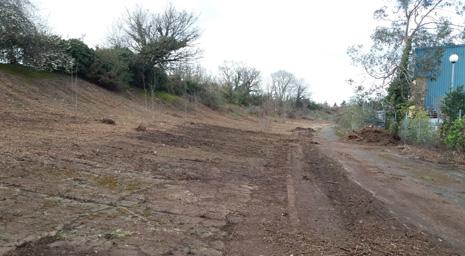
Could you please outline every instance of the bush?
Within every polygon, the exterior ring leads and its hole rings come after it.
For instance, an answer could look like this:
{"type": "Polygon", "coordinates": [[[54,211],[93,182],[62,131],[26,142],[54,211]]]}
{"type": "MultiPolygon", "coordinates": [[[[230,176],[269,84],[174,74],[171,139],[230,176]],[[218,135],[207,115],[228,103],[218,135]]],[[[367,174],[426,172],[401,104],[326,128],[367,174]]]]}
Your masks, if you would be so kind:
{"type": "Polygon", "coordinates": [[[323,109],[322,105],[317,103],[313,101],[308,99],[307,103],[306,104],[308,109],[312,111],[322,110],[323,109]]]}
{"type": "Polygon", "coordinates": [[[210,108],[215,110],[220,108],[224,104],[224,100],[220,86],[210,77],[202,75],[203,74],[192,76],[183,76],[183,74],[175,74],[170,76],[167,85],[168,92],[180,96],[186,96],[191,99],[199,100],[202,104],[210,108]]]}
{"type": "Polygon", "coordinates": [[[447,148],[460,151],[465,151],[465,119],[456,119],[456,120],[448,125],[445,125],[444,127],[443,135],[444,135],[443,139],[444,143],[449,147],[447,148]]]}
{"type": "Polygon", "coordinates": [[[74,67],[74,61],[72,57],[66,52],[66,47],[63,40],[59,36],[53,35],[42,34],[38,34],[33,38],[33,42],[31,47],[24,49],[23,63],[28,66],[32,67],[36,69],[44,71],[53,72],[57,71],[67,73],[71,73],[74,67]]]}
{"type": "Polygon", "coordinates": [[[103,87],[110,90],[121,90],[127,88],[131,82],[133,77],[131,72],[129,70],[129,63],[132,56],[132,52],[124,48],[101,48],[96,50],[96,57],[94,62],[91,66],[88,76],[90,80],[103,87]]]}
{"type": "Polygon", "coordinates": [[[71,40],[66,40],[62,43],[65,45],[66,51],[74,60],[77,69],[77,73],[81,78],[88,79],[91,67],[94,62],[96,58],[96,54],[94,50],[88,47],[85,43],[78,39],[69,39],[71,40]]]}
{"type": "Polygon", "coordinates": [[[441,109],[444,114],[448,117],[448,122],[452,123],[457,119],[459,118],[459,114],[461,110],[463,117],[465,110],[465,92],[463,86],[460,86],[455,89],[447,94],[443,101],[443,104],[441,109]]]}
{"type": "Polygon", "coordinates": [[[223,104],[224,106],[224,99],[221,92],[219,87],[215,84],[206,84],[201,88],[204,88],[200,91],[199,95],[201,103],[210,108],[214,110],[215,110],[219,109],[223,104]]]}
{"type": "Polygon", "coordinates": [[[428,115],[425,111],[419,111],[411,118],[405,118],[401,123],[399,130],[399,135],[403,141],[415,144],[426,145],[435,145],[439,143],[439,135],[437,129],[430,123],[430,119],[428,115]]]}
{"type": "Polygon", "coordinates": [[[347,130],[358,130],[366,126],[370,125],[374,125],[378,123],[378,121],[375,110],[371,107],[357,104],[353,104],[342,108],[340,112],[336,118],[336,122],[338,125],[340,127],[347,130]]]}

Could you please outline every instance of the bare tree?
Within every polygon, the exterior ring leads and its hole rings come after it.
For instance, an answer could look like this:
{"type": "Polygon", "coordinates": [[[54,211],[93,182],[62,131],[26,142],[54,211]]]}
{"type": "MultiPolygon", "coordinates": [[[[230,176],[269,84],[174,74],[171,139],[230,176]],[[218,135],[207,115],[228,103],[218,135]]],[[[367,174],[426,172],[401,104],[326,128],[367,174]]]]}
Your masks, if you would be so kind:
{"type": "Polygon", "coordinates": [[[252,67],[246,65],[242,63],[234,62],[225,62],[220,68],[220,79],[222,84],[225,91],[225,96],[228,101],[242,104],[246,104],[246,102],[250,96],[254,93],[258,92],[260,88],[261,80],[260,72],[256,69],[252,67]]]}
{"type": "Polygon", "coordinates": [[[163,13],[152,13],[148,10],[140,7],[132,11],[128,11],[124,20],[116,24],[112,36],[109,37],[109,43],[116,47],[126,47],[138,54],[148,64],[152,66],[162,66],[166,68],[181,62],[187,62],[196,58],[200,52],[195,46],[196,40],[200,37],[200,33],[196,24],[198,19],[194,14],[186,11],[178,11],[174,6],[170,5],[163,13]]]}
{"type": "Polygon", "coordinates": [[[279,102],[283,102],[289,99],[291,96],[293,90],[296,85],[297,80],[294,74],[284,70],[280,70],[271,74],[271,91],[273,98],[279,102]]]}

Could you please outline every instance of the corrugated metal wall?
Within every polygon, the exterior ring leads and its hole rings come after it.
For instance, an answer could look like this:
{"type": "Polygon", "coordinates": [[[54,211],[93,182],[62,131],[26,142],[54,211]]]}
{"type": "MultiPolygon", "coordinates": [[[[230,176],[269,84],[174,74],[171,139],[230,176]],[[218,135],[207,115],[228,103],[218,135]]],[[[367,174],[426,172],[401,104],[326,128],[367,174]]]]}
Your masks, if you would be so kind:
{"type": "MultiPolygon", "coordinates": [[[[459,61],[455,65],[455,79],[454,83],[455,87],[458,86],[465,86],[465,45],[457,45],[455,46],[446,46],[442,49],[444,50],[441,59],[441,64],[435,79],[427,79],[427,83],[425,97],[425,105],[426,109],[432,109],[439,110],[442,103],[442,100],[451,87],[452,73],[452,63],[449,62],[449,56],[456,53],[459,57],[459,61]]],[[[415,53],[417,57],[426,55],[424,53],[429,49],[416,49],[415,53]]]]}

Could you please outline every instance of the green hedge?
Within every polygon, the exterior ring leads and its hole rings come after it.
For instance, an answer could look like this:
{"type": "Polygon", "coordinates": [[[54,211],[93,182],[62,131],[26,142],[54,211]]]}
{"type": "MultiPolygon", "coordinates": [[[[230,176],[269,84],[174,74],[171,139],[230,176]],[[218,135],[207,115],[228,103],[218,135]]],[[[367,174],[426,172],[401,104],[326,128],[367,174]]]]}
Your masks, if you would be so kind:
{"type": "Polygon", "coordinates": [[[456,120],[449,124],[445,124],[442,129],[443,139],[444,143],[449,147],[447,148],[460,151],[465,151],[465,119],[456,119],[456,120]]]}

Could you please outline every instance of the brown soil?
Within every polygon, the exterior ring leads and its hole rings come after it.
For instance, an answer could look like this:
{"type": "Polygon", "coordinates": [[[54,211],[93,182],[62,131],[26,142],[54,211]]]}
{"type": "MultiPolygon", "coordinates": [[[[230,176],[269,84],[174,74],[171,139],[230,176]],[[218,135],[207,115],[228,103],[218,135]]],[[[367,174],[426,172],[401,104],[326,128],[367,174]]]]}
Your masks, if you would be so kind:
{"type": "Polygon", "coordinates": [[[416,155],[399,153],[399,145],[390,147],[347,142],[339,139],[332,128],[328,126],[319,132],[318,139],[321,143],[320,149],[327,155],[339,162],[344,168],[351,179],[384,203],[391,212],[404,221],[420,227],[427,232],[437,235],[439,241],[446,241],[461,249],[461,254],[465,256],[465,242],[463,234],[465,230],[465,200],[464,196],[465,178],[465,169],[459,166],[435,162],[429,159],[426,161],[416,155]]]}
{"type": "Polygon", "coordinates": [[[386,206],[350,179],[342,167],[322,154],[313,141],[313,130],[303,128],[291,132],[295,127],[308,127],[321,125],[307,120],[288,122],[272,121],[262,129],[260,119],[230,117],[201,108],[189,113],[166,108],[156,112],[144,110],[137,102],[109,94],[84,82],[77,91],[83,107],[75,108],[74,102],[48,96],[46,91],[59,93],[71,89],[56,81],[42,81],[39,86],[0,75],[0,88],[13,97],[0,100],[0,129],[0,255],[16,256],[35,255],[310,255],[461,255],[458,250],[392,215],[386,206]],[[29,90],[36,91],[38,100],[18,87],[14,83],[29,85],[29,90]],[[100,122],[102,116],[110,116],[118,125],[107,125],[100,122]],[[107,100],[101,106],[97,99],[106,96],[107,100]],[[143,119],[145,129],[135,131],[143,119]],[[113,107],[119,100],[123,106],[113,107]]]}
{"type": "Polygon", "coordinates": [[[409,157],[415,158],[434,163],[443,164],[455,165],[465,167],[465,153],[457,151],[452,151],[446,148],[446,146],[432,147],[426,147],[419,145],[410,145],[407,144],[403,145],[399,145],[397,148],[400,154],[405,155],[409,157]]]}
{"type": "Polygon", "coordinates": [[[366,143],[381,145],[398,145],[400,142],[400,138],[397,136],[393,135],[388,131],[383,129],[377,128],[366,127],[358,131],[355,131],[347,136],[348,140],[366,143]]]}

